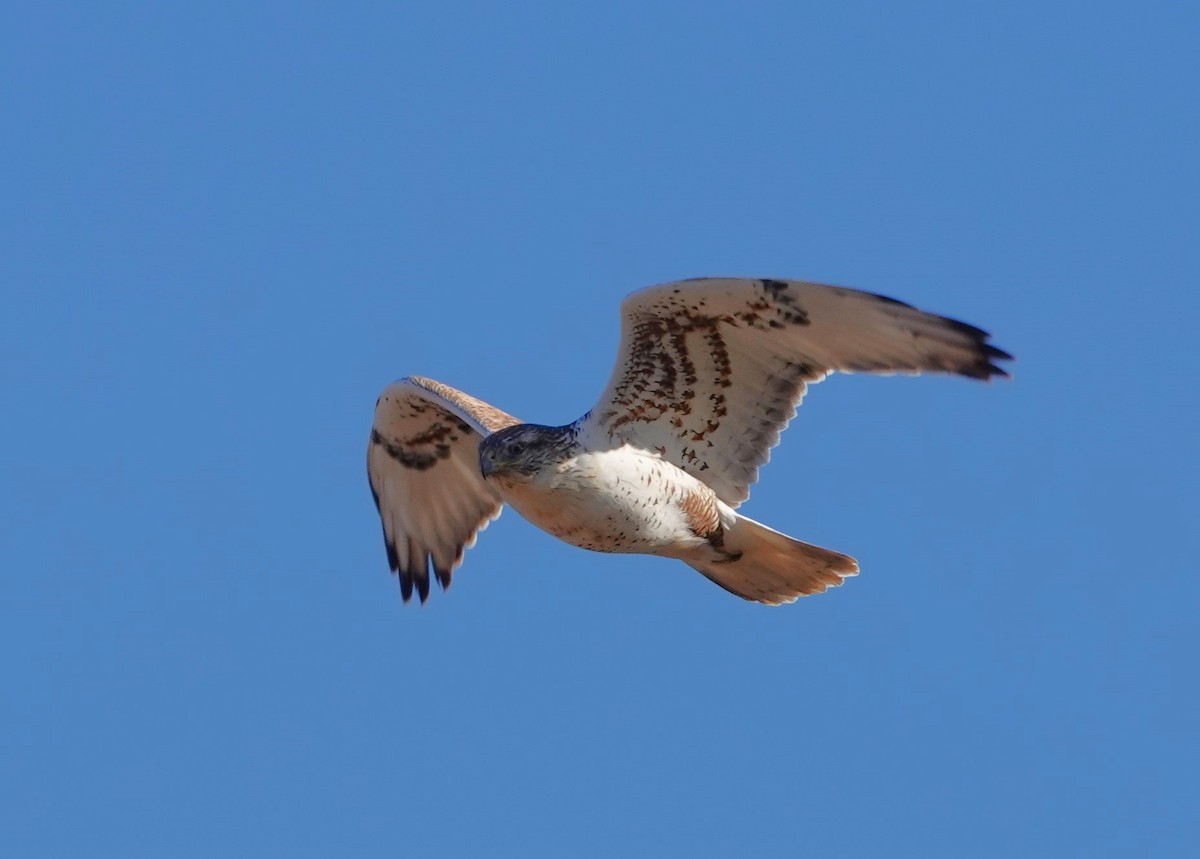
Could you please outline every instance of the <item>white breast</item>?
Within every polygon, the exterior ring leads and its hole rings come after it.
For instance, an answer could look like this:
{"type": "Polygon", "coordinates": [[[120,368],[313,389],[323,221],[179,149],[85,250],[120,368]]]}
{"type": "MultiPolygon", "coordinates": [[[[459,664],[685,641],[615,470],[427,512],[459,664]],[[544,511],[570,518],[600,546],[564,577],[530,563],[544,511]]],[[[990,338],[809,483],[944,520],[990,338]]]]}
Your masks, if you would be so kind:
{"type": "Polygon", "coordinates": [[[596,551],[667,554],[702,543],[689,529],[677,501],[701,483],[674,466],[629,446],[615,449],[583,453],[529,482],[498,486],[506,502],[535,525],[572,545],[596,551]]]}

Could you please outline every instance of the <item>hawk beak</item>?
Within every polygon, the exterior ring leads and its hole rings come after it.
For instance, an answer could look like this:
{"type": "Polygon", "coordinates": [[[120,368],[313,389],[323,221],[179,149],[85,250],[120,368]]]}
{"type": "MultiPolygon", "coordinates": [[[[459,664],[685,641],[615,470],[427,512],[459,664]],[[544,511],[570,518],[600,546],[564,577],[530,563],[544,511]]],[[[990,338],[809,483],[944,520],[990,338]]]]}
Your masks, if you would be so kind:
{"type": "Polygon", "coordinates": [[[485,479],[495,470],[494,465],[494,461],[492,455],[492,451],[484,451],[480,457],[480,468],[482,475],[485,479]]]}

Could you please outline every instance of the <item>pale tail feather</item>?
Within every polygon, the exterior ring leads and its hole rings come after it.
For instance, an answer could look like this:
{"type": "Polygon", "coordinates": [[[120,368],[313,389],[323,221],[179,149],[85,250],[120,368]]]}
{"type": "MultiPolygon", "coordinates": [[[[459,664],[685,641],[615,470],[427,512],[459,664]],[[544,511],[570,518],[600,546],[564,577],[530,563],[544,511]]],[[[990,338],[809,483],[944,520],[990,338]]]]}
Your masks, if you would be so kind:
{"type": "Polygon", "coordinates": [[[734,594],[748,600],[774,605],[793,602],[799,597],[823,592],[842,583],[845,577],[857,575],[859,569],[856,561],[849,556],[796,540],[739,514],[733,526],[725,530],[722,549],[731,559],[686,559],[687,563],[717,584],[734,594]]]}

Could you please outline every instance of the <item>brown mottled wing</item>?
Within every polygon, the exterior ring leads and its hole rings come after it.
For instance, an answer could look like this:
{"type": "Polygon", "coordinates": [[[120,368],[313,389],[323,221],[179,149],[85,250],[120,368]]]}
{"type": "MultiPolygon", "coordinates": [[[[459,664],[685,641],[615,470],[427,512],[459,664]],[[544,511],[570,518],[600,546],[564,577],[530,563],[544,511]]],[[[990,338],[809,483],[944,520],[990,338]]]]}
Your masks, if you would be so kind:
{"type": "Polygon", "coordinates": [[[382,524],[389,565],[399,577],[403,598],[408,602],[415,587],[422,602],[427,599],[430,587],[430,565],[443,588],[448,588],[453,570],[461,563],[464,550],[473,544],[477,533],[500,514],[502,503],[498,494],[486,482],[479,471],[478,448],[484,436],[520,421],[458,390],[429,379],[409,377],[391,384],[378,399],[368,451],[368,476],[382,524]]]}
{"type": "Polygon", "coordinates": [[[914,373],[937,371],[984,379],[1005,374],[994,362],[1012,357],[987,343],[989,334],[965,323],[929,314],[901,302],[865,292],[805,282],[729,279],[702,279],[665,284],[633,293],[622,304],[622,341],[613,374],[595,407],[579,422],[593,444],[630,443],[657,453],[707,484],[731,507],[746,499],[759,471],[791,418],[808,385],[821,381],[831,372],[914,373]]]}

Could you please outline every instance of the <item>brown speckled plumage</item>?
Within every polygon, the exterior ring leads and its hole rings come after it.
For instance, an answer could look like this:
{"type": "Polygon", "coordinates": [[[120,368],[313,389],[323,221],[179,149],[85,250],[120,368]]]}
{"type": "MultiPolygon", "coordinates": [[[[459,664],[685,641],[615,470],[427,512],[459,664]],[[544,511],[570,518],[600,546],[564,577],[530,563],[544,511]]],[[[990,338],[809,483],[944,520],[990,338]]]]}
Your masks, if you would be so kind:
{"type": "Polygon", "coordinates": [[[725,588],[748,599],[774,604],[824,590],[858,571],[853,558],[797,541],[735,513],[808,388],[833,372],[911,373],[946,372],[978,379],[1007,375],[996,363],[1010,358],[974,326],[923,312],[903,302],[855,290],[796,281],[715,278],[666,284],[632,294],[622,305],[622,339],[614,370],[596,405],[580,420],[562,427],[529,426],[482,401],[433,380],[413,376],[388,387],[378,405],[367,457],[371,482],[383,523],[389,562],[398,573],[406,600],[415,589],[423,601],[428,595],[430,566],[444,586],[476,533],[508,503],[541,528],[577,546],[598,551],[648,553],[680,558],[725,588]]]}

